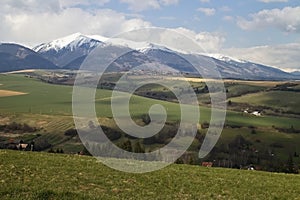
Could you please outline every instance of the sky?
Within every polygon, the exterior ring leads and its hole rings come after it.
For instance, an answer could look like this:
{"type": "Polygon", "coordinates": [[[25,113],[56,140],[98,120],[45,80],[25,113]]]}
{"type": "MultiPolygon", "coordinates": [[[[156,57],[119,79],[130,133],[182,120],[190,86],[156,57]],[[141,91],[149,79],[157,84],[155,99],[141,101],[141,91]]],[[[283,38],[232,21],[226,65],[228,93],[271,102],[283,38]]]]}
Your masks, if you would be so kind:
{"type": "Polygon", "coordinates": [[[0,41],[18,43],[30,47],[78,32],[85,34],[111,37],[122,32],[148,27],[157,27],[170,28],[194,38],[207,53],[218,53],[276,67],[288,71],[300,70],[300,0],[46,0],[0,0],[0,41]]]}

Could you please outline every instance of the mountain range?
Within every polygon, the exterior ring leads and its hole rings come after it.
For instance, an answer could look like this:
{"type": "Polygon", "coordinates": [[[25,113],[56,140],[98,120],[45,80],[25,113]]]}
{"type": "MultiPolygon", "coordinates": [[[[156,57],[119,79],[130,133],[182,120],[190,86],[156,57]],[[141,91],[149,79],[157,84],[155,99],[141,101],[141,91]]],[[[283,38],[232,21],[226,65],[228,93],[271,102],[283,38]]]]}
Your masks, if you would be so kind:
{"type": "MultiPolygon", "coordinates": [[[[127,71],[144,63],[149,62],[171,67],[183,73],[196,73],[195,69],[188,61],[183,58],[182,53],[169,49],[166,47],[144,42],[139,43],[118,38],[112,40],[108,43],[106,43],[107,38],[95,35],[93,36],[84,35],[76,33],[69,36],[38,45],[32,49],[27,48],[18,44],[0,43],[0,72],[6,72],[27,69],[73,69],[77,71],[89,53],[96,48],[105,48],[108,46],[114,51],[118,51],[123,48],[129,48],[132,50],[115,61],[110,68],[111,71],[127,71]]],[[[190,53],[188,56],[195,58],[206,59],[210,59],[214,62],[223,78],[245,79],[254,80],[300,80],[300,73],[288,73],[273,67],[233,58],[224,55],[214,54],[208,54],[198,55],[190,53]]],[[[166,70],[163,66],[160,70],[166,70]]]]}
{"type": "Polygon", "coordinates": [[[44,69],[54,69],[59,68],[49,60],[45,58],[38,53],[30,49],[20,45],[16,44],[11,44],[3,43],[5,44],[0,44],[0,72],[6,72],[19,70],[30,69],[37,69],[35,68],[44,69]]]}

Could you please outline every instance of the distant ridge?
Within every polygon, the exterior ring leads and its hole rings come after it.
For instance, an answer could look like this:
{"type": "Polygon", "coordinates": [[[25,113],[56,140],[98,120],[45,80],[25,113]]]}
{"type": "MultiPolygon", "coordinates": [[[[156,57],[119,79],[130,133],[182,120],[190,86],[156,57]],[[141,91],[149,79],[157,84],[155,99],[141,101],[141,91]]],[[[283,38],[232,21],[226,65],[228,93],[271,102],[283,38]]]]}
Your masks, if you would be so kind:
{"type": "Polygon", "coordinates": [[[17,44],[5,43],[0,43],[0,72],[6,72],[19,70],[30,69],[57,69],[58,67],[50,61],[44,58],[44,57],[32,50],[23,46],[17,44]]]}
{"type": "MultiPolygon", "coordinates": [[[[168,69],[163,66],[168,66],[183,73],[195,73],[196,71],[192,65],[182,58],[183,54],[202,59],[209,59],[214,62],[222,77],[225,78],[254,80],[300,80],[300,72],[287,73],[279,69],[260,64],[255,63],[219,54],[198,54],[179,52],[175,51],[164,46],[145,42],[137,42],[119,38],[115,38],[109,39],[105,37],[96,35],[84,35],[80,33],[76,33],[71,35],[53,40],[47,43],[41,44],[33,48],[34,51],[16,44],[10,44],[15,46],[16,50],[12,52],[10,47],[6,44],[0,44],[0,71],[5,72],[26,69],[34,69],[38,68],[45,69],[73,69],[77,70],[81,65],[89,53],[97,47],[104,48],[108,45],[113,50],[117,51],[123,48],[129,48],[133,51],[125,55],[114,62],[111,70],[119,72],[127,71],[146,62],[155,62],[161,72],[168,69]],[[20,56],[20,55],[31,55],[28,57],[20,56]],[[21,53],[22,50],[28,53],[21,53]]],[[[200,66],[204,68],[210,66],[200,66]]]]}

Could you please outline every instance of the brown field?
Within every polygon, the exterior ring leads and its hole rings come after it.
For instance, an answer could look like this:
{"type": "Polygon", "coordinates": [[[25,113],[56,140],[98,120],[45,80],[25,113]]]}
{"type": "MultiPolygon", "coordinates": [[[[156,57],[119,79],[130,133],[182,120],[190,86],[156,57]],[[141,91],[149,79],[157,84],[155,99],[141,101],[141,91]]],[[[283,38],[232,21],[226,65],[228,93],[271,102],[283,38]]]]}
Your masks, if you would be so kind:
{"type": "Polygon", "coordinates": [[[28,93],[25,93],[21,92],[6,90],[0,90],[0,97],[15,96],[20,95],[24,95],[28,93]]]}
{"type": "MultiPolygon", "coordinates": [[[[273,87],[279,84],[282,84],[290,82],[299,83],[299,81],[262,81],[256,81],[240,80],[224,79],[220,81],[222,81],[225,83],[234,83],[250,85],[259,86],[264,86],[273,87]]],[[[193,82],[201,82],[216,82],[221,80],[213,79],[193,78],[179,77],[178,77],[164,77],[164,79],[175,80],[193,82]]]]}
{"type": "Polygon", "coordinates": [[[27,70],[22,70],[14,71],[3,73],[4,74],[14,74],[23,73],[34,72],[37,70],[33,69],[25,69],[27,70]]]}

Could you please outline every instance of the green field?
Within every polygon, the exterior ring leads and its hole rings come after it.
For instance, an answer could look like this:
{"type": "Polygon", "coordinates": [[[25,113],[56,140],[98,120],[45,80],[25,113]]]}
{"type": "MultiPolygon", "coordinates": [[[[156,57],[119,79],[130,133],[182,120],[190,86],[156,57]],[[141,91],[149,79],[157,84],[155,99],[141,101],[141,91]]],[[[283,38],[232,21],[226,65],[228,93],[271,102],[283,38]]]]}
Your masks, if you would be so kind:
{"type": "MultiPolygon", "coordinates": [[[[6,97],[0,97],[0,114],[5,115],[30,114],[62,116],[72,116],[72,87],[70,86],[56,85],[44,83],[38,80],[24,77],[20,75],[0,75],[0,90],[9,90],[27,93],[29,93],[25,95],[6,97]]],[[[248,124],[255,126],[270,126],[275,125],[281,127],[288,127],[292,125],[295,127],[300,128],[299,119],[294,118],[267,116],[259,118],[252,116],[244,115],[240,112],[227,111],[227,123],[247,125],[248,124]]],[[[169,120],[176,121],[180,119],[179,104],[169,102],[151,99],[137,96],[133,96],[131,100],[130,109],[132,117],[137,117],[148,112],[150,106],[154,104],[162,104],[167,110],[169,120]]],[[[104,90],[98,89],[96,96],[96,109],[99,118],[107,117],[111,118],[112,116],[110,106],[110,102],[111,90],[104,90]]],[[[201,115],[199,121],[202,122],[210,120],[210,109],[206,107],[200,107],[201,115]]]]}
{"type": "MultiPolygon", "coordinates": [[[[7,124],[11,122],[24,123],[40,129],[35,133],[26,133],[22,135],[14,134],[7,135],[0,133],[0,141],[6,141],[11,138],[24,140],[25,142],[29,142],[38,137],[47,141],[51,144],[53,148],[61,148],[67,153],[75,153],[81,151],[83,147],[78,137],[73,138],[64,135],[65,131],[74,127],[72,112],[72,87],[45,83],[33,78],[24,77],[24,75],[0,75],[0,90],[7,90],[26,93],[28,94],[23,95],[4,97],[0,97],[0,124],[7,124]]],[[[248,150],[255,149],[260,150],[262,156],[267,163],[267,152],[272,152],[276,154],[276,163],[279,165],[286,163],[288,156],[295,153],[300,153],[300,134],[293,134],[281,131],[288,128],[300,129],[299,118],[267,115],[259,117],[243,113],[243,110],[239,111],[235,111],[227,110],[226,125],[223,130],[221,137],[217,144],[217,147],[224,145],[226,146],[231,142],[239,135],[243,136],[251,145],[248,150]]],[[[152,99],[139,96],[133,95],[131,99],[130,106],[131,115],[137,123],[141,123],[141,116],[147,113],[150,107],[154,104],[158,104],[162,105],[166,108],[168,115],[168,121],[175,122],[180,119],[179,104],[166,101],[152,99]]],[[[118,130],[113,119],[110,106],[111,96],[111,90],[98,89],[96,95],[96,106],[98,120],[104,125],[114,130],[118,130]]],[[[242,95],[232,99],[243,98],[261,93],[256,93],[243,95],[247,89],[244,83],[231,83],[225,82],[228,87],[228,93],[233,96],[242,95]]],[[[199,123],[210,122],[210,108],[205,106],[200,106],[200,115],[199,123]]],[[[251,82],[250,87],[251,92],[266,88],[260,83],[255,84],[251,82]]],[[[212,158],[207,157],[206,160],[215,159],[230,159],[230,155],[225,155],[223,154],[212,158]]],[[[199,141],[195,141],[192,151],[198,151],[199,141]]],[[[144,147],[150,149],[158,146],[155,144],[144,147]]],[[[294,160],[297,165],[300,161],[299,157],[295,157],[294,160]]],[[[286,100],[293,101],[296,97],[287,97],[286,100]]],[[[272,87],[279,83],[273,83],[265,87],[272,87]]],[[[206,134],[206,129],[200,130],[201,134],[206,134]]]]}
{"type": "Polygon", "coordinates": [[[234,102],[242,103],[245,102],[249,103],[249,104],[266,106],[268,107],[272,107],[283,110],[283,111],[287,112],[300,113],[300,93],[298,92],[284,91],[270,91],[266,92],[261,92],[252,94],[248,94],[240,97],[230,99],[234,102]]]}
{"type": "Polygon", "coordinates": [[[0,193],[1,199],[39,199],[43,200],[50,199],[227,199],[299,199],[299,191],[300,179],[299,175],[290,175],[253,171],[224,169],[218,168],[206,168],[197,166],[181,165],[172,165],[159,171],[143,174],[132,174],[115,171],[97,162],[94,158],[74,155],[64,155],[40,153],[0,150],[0,183],[1,181],[0,193]]]}

